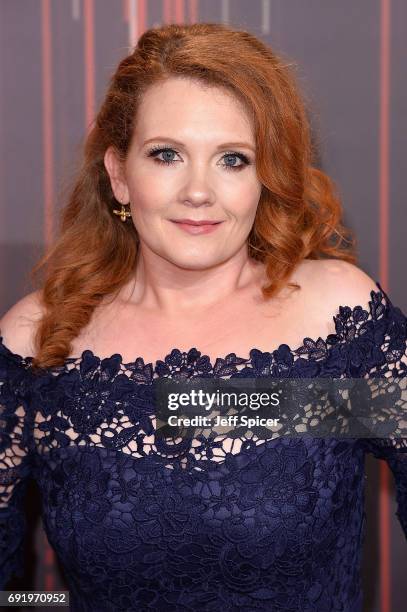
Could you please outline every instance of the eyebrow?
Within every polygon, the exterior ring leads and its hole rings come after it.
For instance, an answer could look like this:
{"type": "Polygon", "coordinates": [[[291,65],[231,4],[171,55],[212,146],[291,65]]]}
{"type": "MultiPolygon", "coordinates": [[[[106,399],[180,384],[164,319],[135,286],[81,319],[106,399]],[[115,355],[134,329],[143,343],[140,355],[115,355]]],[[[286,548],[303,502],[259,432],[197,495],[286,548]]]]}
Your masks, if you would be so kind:
{"type": "MultiPolygon", "coordinates": [[[[255,152],[254,148],[251,144],[244,142],[228,142],[220,144],[217,148],[218,151],[225,148],[240,147],[249,149],[255,152]]],[[[161,136],[157,136],[144,141],[142,146],[154,141],[164,141],[173,143],[178,146],[185,147],[184,143],[175,139],[161,136]]]]}

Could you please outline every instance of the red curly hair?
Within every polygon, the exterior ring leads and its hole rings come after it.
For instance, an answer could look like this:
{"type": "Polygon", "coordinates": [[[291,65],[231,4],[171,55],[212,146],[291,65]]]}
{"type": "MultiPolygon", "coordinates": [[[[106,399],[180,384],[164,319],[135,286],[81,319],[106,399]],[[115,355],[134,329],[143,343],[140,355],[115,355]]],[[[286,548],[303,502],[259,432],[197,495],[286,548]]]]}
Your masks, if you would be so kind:
{"type": "Polygon", "coordinates": [[[124,162],[129,147],[140,101],[149,87],[168,78],[179,76],[195,79],[208,85],[225,88],[242,102],[254,126],[256,149],[256,169],[262,188],[254,223],[248,239],[249,256],[265,264],[268,282],[261,292],[267,299],[279,292],[298,263],[304,259],[339,258],[355,264],[355,239],[351,231],[342,225],[342,207],[334,183],[324,172],[312,166],[314,153],[304,102],[298,91],[290,66],[265,44],[249,32],[214,23],[166,25],[145,30],[132,53],[122,60],[110,80],[108,90],[84,145],[84,157],[60,219],[60,229],[54,242],[30,272],[32,279],[42,278],[38,284],[44,311],[34,337],[35,355],[32,365],[34,370],[62,365],[71,350],[71,342],[89,322],[94,310],[106,296],[114,296],[134,275],[139,242],[137,231],[132,221],[123,224],[112,212],[117,205],[104,163],[104,156],[108,146],[113,146],[124,162]]]}

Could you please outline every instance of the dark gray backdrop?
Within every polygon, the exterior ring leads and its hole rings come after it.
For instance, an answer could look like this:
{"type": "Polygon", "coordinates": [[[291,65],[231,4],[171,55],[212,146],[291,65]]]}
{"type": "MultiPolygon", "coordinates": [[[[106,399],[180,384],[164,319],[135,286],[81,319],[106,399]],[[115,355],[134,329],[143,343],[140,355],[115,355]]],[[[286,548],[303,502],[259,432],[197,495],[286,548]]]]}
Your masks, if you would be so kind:
{"type": "MultiPolygon", "coordinates": [[[[407,311],[405,226],[407,214],[405,203],[407,189],[406,134],[407,1],[398,0],[198,0],[0,0],[0,56],[1,78],[0,115],[0,309],[2,313],[31,289],[26,274],[44,246],[53,236],[56,213],[64,202],[63,191],[74,171],[83,139],[106,88],[107,79],[143,29],[166,22],[221,21],[249,29],[298,66],[298,79],[312,112],[313,133],[319,144],[321,167],[337,181],[343,201],[346,221],[355,231],[359,242],[360,266],[384,287],[396,305],[407,311]]],[[[377,612],[404,611],[407,594],[407,544],[395,514],[394,487],[390,476],[390,495],[384,498],[390,510],[390,522],[379,511],[379,494],[388,475],[387,466],[369,456],[367,463],[368,484],[366,488],[368,521],[363,570],[366,610],[377,612]]],[[[38,519],[38,500],[35,489],[31,490],[29,542],[36,564],[19,588],[46,589],[65,588],[54,557],[38,519]]]]}

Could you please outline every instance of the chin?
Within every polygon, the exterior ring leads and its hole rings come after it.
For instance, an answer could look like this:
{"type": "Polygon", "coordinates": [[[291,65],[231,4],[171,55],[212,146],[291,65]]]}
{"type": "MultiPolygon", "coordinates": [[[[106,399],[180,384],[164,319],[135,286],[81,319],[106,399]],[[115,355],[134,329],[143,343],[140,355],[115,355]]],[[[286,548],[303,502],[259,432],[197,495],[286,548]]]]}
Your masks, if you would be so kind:
{"type": "Polygon", "coordinates": [[[196,256],[187,257],[181,261],[169,260],[176,266],[183,269],[196,270],[203,270],[214,267],[220,263],[220,261],[216,259],[208,258],[204,259],[201,255],[196,256]]]}

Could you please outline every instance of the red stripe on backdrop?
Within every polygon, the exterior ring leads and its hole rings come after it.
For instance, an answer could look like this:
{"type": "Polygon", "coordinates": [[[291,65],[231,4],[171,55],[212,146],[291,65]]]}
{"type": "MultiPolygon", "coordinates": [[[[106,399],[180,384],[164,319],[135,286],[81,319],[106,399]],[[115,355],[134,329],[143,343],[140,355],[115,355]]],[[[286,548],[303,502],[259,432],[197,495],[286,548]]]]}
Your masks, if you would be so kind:
{"type": "Polygon", "coordinates": [[[147,13],[147,0],[128,0],[128,40],[129,52],[132,52],[137,43],[138,39],[146,29],[148,20],[147,13]]]}
{"type": "Polygon", "coordinates": [[[184,23],[185,19],[184,2],[184,0],[175,0],[175,22],[178,23],[184,23]]]}
{"type": "Polygon", "coordinates": [[[53,177],[54,173],[53,162],[53,115],[52,82],[52,46],[51,23],[51,9],[50,0],[42,0],[41,9],[41,29],[42,51],[42,122],[43,144],[43,191],[44,195],[43,208],[43,237],[45,246],[49,245],[52,239],[54,210],[53,207],[53,194],[54,190],[53,177]]]}
{"type": "MultiPolygon", "coordinates": [[[[390,0],[381,0],[380,29],[380,121],[379,144],[379,277],[383,287],[387,292],[389,285],[389,112],[390,78],[390,0]]],[[[391,606],[390,519],[390,504],[389,500],[390,486],[390,475],[389,468],[386,463],[380,462],[379,530],[380,536],[380,588],[381,612],[391,612],[391,606]]]]}
{"type": "Polygon", "coordinates": [[[390,510],[389,506],[390,484],[390,477],[388,465],[381,461],[379,465],[379,482],[380,486],[379,505],[380,539],[380,599],[381,603],[380,612],[391,612],[391,583],[390,574],[391,570],[390,557],[390,510]]]}
{"type": "MultiPolygon", "coordinates": [[[[43,218],[43,237],[46,248],[51,243],[53,231],[54,206],[53,197],[54,192],[53,137],[53,98],[52,75],[52,43],[51,20],[51,7],[50,0],[42,0],[41,11],[42,70],[42,121],[43,143],[43,186],[44,200],[43,205],[44,209],[43,218]]],[[[55,554],[43,532],[44,543],[42,563],[43,579],[43,590],[52,591],[55,587],[54,571],[55,561],[55,554]]]]}
{"type": "Polygon", "coordinates": [[[129,0],[122,0],[123,19],[126,22],[128,22],[129,18],[129,8],[128,4],[129,0]]]}
{"type": "Polygon", "coordinates": [[[162,9],[163,23],[171,23],[172,21],[172,4],[171,0],[163,0],[162,5],[162,9]]]}
{"type": "Polygon", "coordinates": [[[198,0],[189,0],[188,4],[189,12],[189,23],[196,23],[198,20],[198,0]]]}
{"type": "Polygon", "coordinates": [[[198,0],[187,0],[186,3],[188,10],[186,9],[185,0],[162,0],[162,19],[163,23],[196,23],[198,20],[198,0]],[[188,11],[188,19],[186,17],[188,11]]]}
{"type": "Polygon", "coordinates": [[[138,7],[137,40],[146,29],[147,27],[147,0],[138,0],[138,7]]]}
{"type": "Polygon", "coordinates": [[[85,100],[85,130],[89,130],[94,119],[95,89],[95,75],[94,52],[94,4],[93,0],[84,0],[83,10],[84,20],[84,59],[85,71],[84,78],[85,100]]]}
{"type": "Polygon", "coordinates": [[[55,573],[56,561],[55,554],[48,541],[45,531],[43,534],[44,542],[43,566],[44,576],[44,591],[51,591],[55,590],[55,573]]]}

